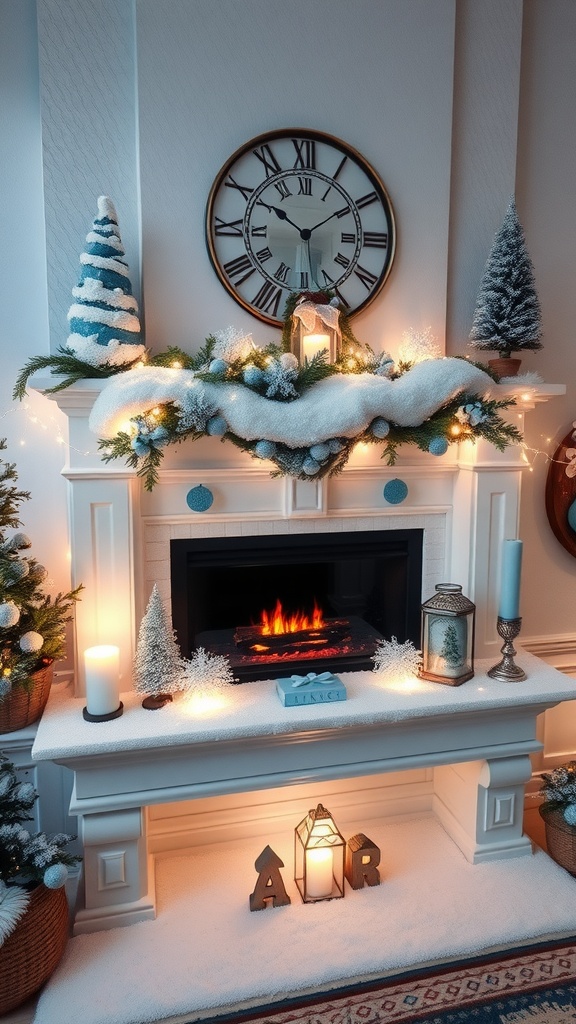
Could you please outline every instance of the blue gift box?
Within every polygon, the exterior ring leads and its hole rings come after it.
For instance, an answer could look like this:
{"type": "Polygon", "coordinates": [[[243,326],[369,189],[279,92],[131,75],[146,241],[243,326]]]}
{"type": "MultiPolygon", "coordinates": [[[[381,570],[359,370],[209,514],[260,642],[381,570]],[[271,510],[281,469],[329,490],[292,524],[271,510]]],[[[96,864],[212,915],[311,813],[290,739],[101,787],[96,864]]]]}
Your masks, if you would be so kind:
{"type": "Polygon", "coordinates": [[[304,676],[295,675],[275,681],[278,695],[284,706],[293,706],[332,703],[338,701],[346,700],[346,689],[341,680],[330,672],[316,673],[311,672],[304,676]]]}

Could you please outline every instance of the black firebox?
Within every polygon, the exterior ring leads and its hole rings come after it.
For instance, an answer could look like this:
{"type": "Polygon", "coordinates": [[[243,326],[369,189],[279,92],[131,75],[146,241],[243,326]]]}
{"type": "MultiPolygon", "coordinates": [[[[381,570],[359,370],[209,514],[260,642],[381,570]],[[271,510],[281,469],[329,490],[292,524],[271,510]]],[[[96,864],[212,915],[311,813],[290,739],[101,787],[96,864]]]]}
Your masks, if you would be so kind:
{"type": "Polygon", "coordinates": [[[184,657],[189,657],[198,646],[229,657],[237,681],[285,677],[294,673],[365,670],[373,667],[372,657],[379,638],[410,640],[419,647],[423,530],[398,530],[171,540],[171,586],[173,626],[184,657]],[[269,625],[278,608],[293,627],[292,635],[280,636],[269,625]]]}

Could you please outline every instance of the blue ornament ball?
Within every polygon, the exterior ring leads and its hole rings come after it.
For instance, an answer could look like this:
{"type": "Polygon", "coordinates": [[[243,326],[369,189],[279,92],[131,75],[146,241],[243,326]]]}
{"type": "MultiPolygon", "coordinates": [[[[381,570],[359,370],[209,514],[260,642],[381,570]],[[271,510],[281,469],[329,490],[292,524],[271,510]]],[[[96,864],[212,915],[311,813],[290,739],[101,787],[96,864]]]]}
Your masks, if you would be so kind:
{"type": "Polygon", "coordinates": [[[68,868],[63,864],[54,864],[47,868],[43,876],[44,885],[48,888],[54,890],[62,887],[66,883],[68,876],[68,868]]]}
{"type": "Polygon", "coordinates": [[[320,468],[320,464],[316,460],[311,457],[307,457],[304,461],[302,468],[305,474],[309,476],[313,476],[319,472],[320,468]]]}
{"type": "Polygon", "coordinates": [[[568,524],[573,531],[576,532],[576,500],[571,503],[568,509],[567,514],[567,518],[568,524]]]}
{"type": "Polygon", "coordinates": [[[186,501],[189,508],[195,512],[206,512],[211,506],[214,500],[212,491],[203,485],[197,485],[190,490],[186,496],[186,501]]]}
{"type": "Polygon", "coordinates": [[[208,420],[206,428],[207,432],[210,436],[223,436],[226,432],[228,428],[226,420],[221,415],[215,415],[208,420]]]}
{"type": "Polygon", "coordinates": [[[398,478],[394,478],[386,483],[383,490],[383,496],[388,503],[396,505],[401,503],[406,499],[408,492],[408,486],[404,481],[398,478]]]}
{"type": "Polygon", "coordinates": [[[341,441],[337,438],[332,438],[325,442],[329,449],[330,454],[337,454],[341,452],[344,446],[341,441]]]}
{"type": "Polygon", "coordinates": [[[275,442],[267,440],[259,440],[254,447],[254,452],[258,458],[265,459],[270,459],[274,457],[277,447],[275,442]]]}
{"type": "Polygon", "coordinates": [[[386,438],[390,430],[390,424],[382,417],[377,417],[372,423],[370,429],[372,434],[376,437],[380,439],[386,438]]]}
{"type": "Polygon", "coordinates": [[[448,451],[448,441],[442,435],[431,439],[428,448],[429,453],[436,456],[442,456],[448,451]]]}
{"type": "Polygon", "coordinates": [[[563,815],[565,820],[569,825],[576,826],[576,804],[568,804],[563,811],[563,815]]]}
{"type": "Polygon", "coordinates": [[[327,443],[320,443],[313,445],[310,449],[310,454],[313,459],[318,462],[321,463],[327,460],[330,455],[330,449],[327,443]]]}
{"type": "Polygon", "coordinates": [[[229,364],[223,359],[216,358],[211,361],[209,365],[209,369],[210,373],[217,374],[221,375],[226,373],[229,364]]]}
{"type": "Polygon", "coordinates": [[[262,370],[255,366],[248,366],[243,373],[243,379],[246,384],[250,386],[259,386],[264,379],[264,374],[262,370]]]}

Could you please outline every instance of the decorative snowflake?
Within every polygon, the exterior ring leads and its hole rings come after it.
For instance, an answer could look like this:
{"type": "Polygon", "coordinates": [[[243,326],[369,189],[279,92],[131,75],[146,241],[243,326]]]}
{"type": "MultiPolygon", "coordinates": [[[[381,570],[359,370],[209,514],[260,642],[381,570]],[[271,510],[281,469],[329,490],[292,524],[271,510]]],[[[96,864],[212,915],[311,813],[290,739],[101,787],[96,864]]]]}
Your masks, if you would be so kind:
{"type": "Polygon", "coordinates": [[[267,386],[266,397],[271,398],[278,396],[285,399],[295,398],[299,396],[293,384],[297,377],[297,370],[290,366],[286,367],[279,361],[273,360],[268,366],[264,372],[264,380],[267,386]]]}
{"type": "Polygon", "coordinates": [[[229,661],[225,656],[212,654],[203,648],[198,648],[189,660],[184,660],[183,666],[182,689],[186,692],[204,695],[209,695],[224,688],[229,684],[234,683],[234,676],[229,661]]]}
{"type": "Polygon", "coordinates": [[[442,353],[432,333],[431,326],[422,331],[418,331],[412,328],[403,333],[402,340],[399,351],[399,356],[401,362],[408,363],[419,363],[426,360],[435,359],[441,357],[442,353]]]}
{"type": "Polygon", "coordinates": [[[208,420],[214,415],[215,407],[207,398],[205,394],[200,388],[191,387],[188,392],[185,401],[180,402],[181,413],[177,429],[178,433],[182,433],[190,431],[195,431],[201,433],[205,432],[208,420]]]}
{"type": "Polygon", "coordinates": [[[254,350],[255,346],[251,334],[247,334],[231,326],[224,330],[214,333],[215,343],[212,352],[212,357],[222,359],[229,363],[239,360],[243,361],[247,359],[254,350]]]}
{"type": "Polygon", "coordinates": [[[397,638],[393,636],[390,641],[383,639],[379,640],[376,650],[372,658],[374,662],[374,672],[379,674],[384,681],[389,682],[410,677],[417,677],[422,660],[421,652],[414,647],[412,641],[408,640],[403,643],[398,643],[397,638]]]}

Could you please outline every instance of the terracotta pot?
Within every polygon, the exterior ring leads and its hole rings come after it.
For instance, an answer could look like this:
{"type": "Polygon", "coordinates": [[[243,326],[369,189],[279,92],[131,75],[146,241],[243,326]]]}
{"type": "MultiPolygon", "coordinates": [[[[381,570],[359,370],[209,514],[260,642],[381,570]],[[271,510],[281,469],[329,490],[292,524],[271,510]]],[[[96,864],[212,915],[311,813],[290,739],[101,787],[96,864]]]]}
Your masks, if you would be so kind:
{"type": "Polygon", "coordinates": [[[488,361],[488,364],[493,371],[500,377],[516,376],[518,374],[521,364],[521,359],[509,357],[500,357],[488,361]]]}
{"type": "Polygon", "coordinates": [[[68,904],[64,887],[54,890],[48,889],[41,883],[33,890],[28,908],[12,933],[0,947],[0,1015],[5,1014],[25,1002],[37,992],[53,973],[65,950],[69,932],[68,904]]]}
{"type": "Polygon", "coordinates": [[[30,677],[32,684],[30,688],[20,685],[14,686],[10,692],[0,699],[0,733],[7,733],[21,729],[38,720],[41,716],[48,700],[53,674],[53,663],[51,662],[32,673],[30,677]]]}

